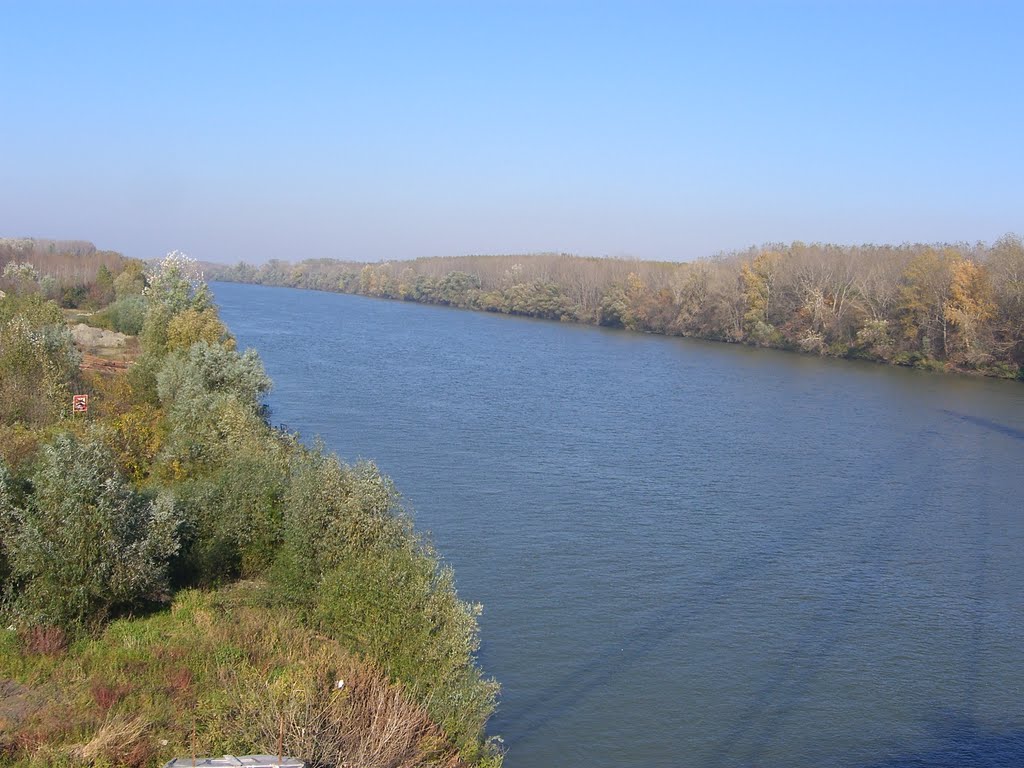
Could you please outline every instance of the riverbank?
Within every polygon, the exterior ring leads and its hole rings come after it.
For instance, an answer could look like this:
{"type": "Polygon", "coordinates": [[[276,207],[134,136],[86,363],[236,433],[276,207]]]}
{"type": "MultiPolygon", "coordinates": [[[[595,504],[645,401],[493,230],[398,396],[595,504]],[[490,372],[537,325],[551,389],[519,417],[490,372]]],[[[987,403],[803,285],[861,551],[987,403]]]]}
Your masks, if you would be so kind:
{"type": "Polygon", "coordinates": [[[381,263],[358,263],[321,259],[291,263],[274,260],[264,265],[206,265],[213,280],[322,290],[669,335],[765,347],[932,370],[970,373],[1009,379],[1024,378],[1024,243],[1010,234],[989,247],[956,245],[848,246],[794,244],[764,247],[690,263],[653,262],[584,258],[563,254],[448,257],[381,263]]]}
{"type": "Polygon", "coordinates": [[[206,753],[286,752],[303,756],[313,768],[366,763],[383,766],[499,766],[502,754],[484,732],[498,689],[476,664],[479,608],[459,600],[451,571],[412,524],[391,481],[367,461],[352,466],[269,425],[262,399],[271,384],[255,351],[239,352],[193,262],[173,253],[146,277],[146,291],[117,297],[120,310],[68,316],[39,293],[39,275],[29,269],[0,302],[0,381],[7,396],[0,418],[0,595],[5,629],[0,640],[0,749],[6,766],[147,766],[191,751],[193,740],[206,753]],[[139,338],[77,322],[112,322],[140,322],[139,338]]]}

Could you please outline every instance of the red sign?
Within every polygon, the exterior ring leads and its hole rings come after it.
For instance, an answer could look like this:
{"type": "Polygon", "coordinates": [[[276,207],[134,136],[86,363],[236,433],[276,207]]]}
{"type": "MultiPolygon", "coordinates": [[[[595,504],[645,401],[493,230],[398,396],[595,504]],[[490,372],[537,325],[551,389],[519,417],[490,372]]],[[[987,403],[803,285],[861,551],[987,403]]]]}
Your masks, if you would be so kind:
{"type": "Polygon", "coordinates": [[[86,393],[81,395],[73,395],[72,401],[72,407],[73,413],[86,413],[88,410],[88,400],[89,396],[86,393]]]}

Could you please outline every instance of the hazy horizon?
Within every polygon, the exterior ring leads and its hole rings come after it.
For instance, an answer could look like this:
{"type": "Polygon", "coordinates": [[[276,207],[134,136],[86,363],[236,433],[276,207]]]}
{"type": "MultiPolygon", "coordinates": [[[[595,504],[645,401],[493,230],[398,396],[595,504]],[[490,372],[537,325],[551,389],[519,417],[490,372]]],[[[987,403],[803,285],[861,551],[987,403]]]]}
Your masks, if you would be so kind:
{"type": "Polygon", "coordinates": [[[7,6],[9,66],[0,75],[8,116],[0,128],[5,157],[0,195],[0,235],[86,240],[144,259],[178,248],[206,261],[330,258],[372,261],[469,254],[551,252],[680,261],[769,242],[987,242],[1024,229],[1024,148],[1018,138],[1024,106],[1015,96],[1024,72],[1018,38],[1024,10],[1015,3],[824,3],[807,1],[692,5],[603,3],[485,5],[462,3],[352,5],[55,3],[7,6]]]}

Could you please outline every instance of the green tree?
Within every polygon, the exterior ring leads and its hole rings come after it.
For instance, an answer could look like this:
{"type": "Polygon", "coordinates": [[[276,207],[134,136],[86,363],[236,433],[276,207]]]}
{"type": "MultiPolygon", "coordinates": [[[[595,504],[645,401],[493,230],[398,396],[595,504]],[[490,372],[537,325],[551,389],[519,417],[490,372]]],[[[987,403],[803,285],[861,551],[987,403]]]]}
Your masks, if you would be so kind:
{"type": "Polygon", "coordinates": [[[35,293],[27,296],[7,297],[0,304],[0,422],[10,424],[19,422],[32,426],[41,426],[59,419],[70,407],[71,384],[77,380],[80,357],[58,307],[35,293]]]}
{"type": "MultiPolygon", "coordinates": [[[[120,473],[108,450],[95,440],[82,442],[64,434],[42,450],[40,460],[30,479],[33,490],[20,509],[7,504],[3,525],[9,557],[13,615],[23,622],[74,628],[99,623],[114,613],[166,598],[167,563],[178,550],[176,512],[172,499],[165,494],[152,501],[135,492],[120,473]]],[[[0,478],[6,487],[10,479],[0,478]]]]}

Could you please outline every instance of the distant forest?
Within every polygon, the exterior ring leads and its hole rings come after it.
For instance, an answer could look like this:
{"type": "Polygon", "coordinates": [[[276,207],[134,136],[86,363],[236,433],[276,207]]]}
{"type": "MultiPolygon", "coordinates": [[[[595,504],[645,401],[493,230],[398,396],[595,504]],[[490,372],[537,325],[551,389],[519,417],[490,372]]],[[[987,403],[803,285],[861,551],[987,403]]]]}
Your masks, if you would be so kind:
{"type": "Polygon", "coordinates": [[[0,290],[11,289],[19,281],[27,280],[33,284],[33,289],[64,307],[96,307],[108,304],[114,297],[113,275],[120,272],[129,264],[133,264],[131,278],[135,279],[141,272],[142,262],[127,259],[117,252],[99,250],[88,241],[21,238],[0,238],[0,290]]]}
{"type": "Polygon", "coordinates": [[[684,263],[581,257],[565,254],[440,257],[378,263],[314,259],[291,263],[275,259],[264,265],[207,266],[209,279],[332,291],[672,335],[724,341],[939,370],[969,371],[1006,378],[1024,378],[1024,241],[1011,233],[992,244],[888,245],[773,244],[684,263]]]}

